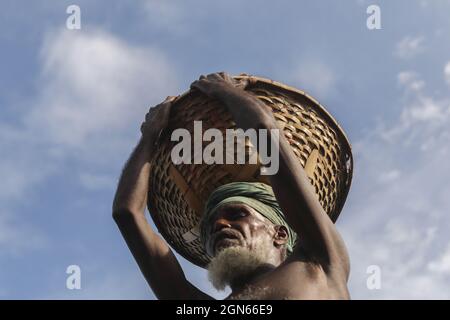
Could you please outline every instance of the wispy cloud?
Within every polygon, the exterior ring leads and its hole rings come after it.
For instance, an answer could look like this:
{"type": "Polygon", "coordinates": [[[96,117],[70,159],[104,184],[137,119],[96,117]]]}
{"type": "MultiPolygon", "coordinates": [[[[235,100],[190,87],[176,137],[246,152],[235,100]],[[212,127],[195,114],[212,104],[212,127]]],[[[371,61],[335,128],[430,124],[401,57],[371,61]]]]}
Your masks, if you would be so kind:
{"type": "Polygon", "coordinates": [[[176,87],[175,73],[165,55],[156,48],[134,47],[128,45],[112,35],[98,31],[78,33],[67,31],[61,31],[49,35],[41,52],[43,67],[41,82],[43,86],[38,101],[26,118],[26,122],[29,127],[38,130],[53,143],[76,148],[90,144],[93,138],[99,135],[102,140],[110,140],[117,137],[133,123],[139,128],[139,121],[151,102],[156,102],[166,92],[173,92],[176,87]]]}
{"type": "Polygon", "coordinates": [[[426,39],[422,36],[415,36],[417,37],[410,36],[406,36],[396,44],[395,55],[399,58],[403,59],[407,59],[412,58],[423,52],[424,52],[425,48],[424,43],[426,39]]]}
{"type": "Polygon", "coordinates": [[[353,295],[358,298],[414,299],[419,298],[450,298],[449,292],[442,283],[449,283],[447,248],[449,243],[446,226],[450,225],[448,213],[450,188],[448,184],[450,166],[447,160],[450,154],[450,97],[446,100],[439,100],[423,91],[425,84],[417,73],[407,72],[399,74],[398,79],[406,91],[403,110],[397,119],[386,119],[385,123],[373,132],[354,143],[356,170],[355,180],[348,209],[342,225],[343,233],[352,254],[352,268],[351,287],[353,295]],[[371,264],[379,265],[382,272],[382,290],[369,290],[366,286],[366,268],[371,264]]]}
{"type": "Polygon", "coordinates": [[[48,34],[41,50],[42,72],[40,78],[41,90],[32,108],[24,117],[25,126],[30,134],[39,135],[44,144],[50,148],[53,154],[61,158],[74,156],[80,163],[80,167],[84,165],[90,167],[90,173],[80,172],[80,183],[90,189],[105,186],[113,178],[105,176],[109,169],[117,167],[117,161],[124,161],[123,156],[132,148],[138,135],[140,124],[149,107],[161,101],[165,96],[178,92],[176,74],[165,54],[156,47],[145,47],[133,46],[108,33],[90,29],[81,33],[64,30],[48,34]],[[102,172],[102,177],[97,173],[95,178],[91,172],[96,170],[102,172]]]}
{"type": "MultiPolygon", "coordinates": [[[[114,186],[118,168],[125,159],[125,154],[130,151],[139,132],[140,123],[148,108],[170,94],[178,92],[175,73],[165,55],[158,48],[133,46],[110,34],[87,29],[80,33],[65,30],[49,33],[44,42],[41,53],[42,70],[38,85],[40,89],[36,95],[28,98],[23,104],[30,106],[18,115],[19,125],[13,126],[0,122],[0,146],[2,153],[0,160],[0,173],[2,180],[0,187],[0,198],[2,205],[0,216],[0,247],[20,250],[31,238],[39,239],[41,233],[19,213],[15,214],[17,205],[30,205],[37,198],[43,184],[52,175],[69,170],[80,177],[80,185],[88,190],[97,190],[114,186]],[[68,165],[69,160],[78,162],[76,167],[68,165]]],[[[35,240],[34,244],[46,242],[35,240]]]]}
{"type": "Polygon", "coordinates": [[[410,71],[403,71],[405,72],[400,72],[397,77],[398,81],[399,84],[409,90],[414,91],[418,91],[423,89],[425,85],[425,82],[419,78],[418,74],[414,72],[410,71]]]}
{"type": "Polygon", "coordinates": [[[1,179],[0,190],[0,201],[1,205],[0,214],[0,255],[9,254],[20,254],[31,249],[37,249],[45,247],[47,237],[42,232],[32,225],[32,223],[16,212],[15,208],[17,204],[24,204],[33,198],[31,195],[36,186],[44,180],[46,176],[55,170],[56,165],[53,167],[39,155],[41,149],[34,136],[30,136],[21,130],[4,123],[0,123],[0,150],[2,150],[2,155],[0,158],[0,175],[1,179]]]}
{"type": "Polygon", "coordinates": [[[440,257],[433,261],[429,262],[428,266],[427,266],[430,271],[432,272],[436,272],[442,274],[450,274],[450,244],[440,257]]]}
{"type": "Polygon", "coordinates": [[[4,207],[0,213],[0,257],[6,255],[21,255],[31,250],[37,250],[45,248],[48,243],[48,238],[44,233],[33,226],[29,223],[24,222],[12,212],[6,211],[4,207]]]}
{"type": "Polygon", "coordinates": [[[448,62],[445,67],[444,70],[444,74],[447,84],[450,85],[450,62],[448,62]]]}

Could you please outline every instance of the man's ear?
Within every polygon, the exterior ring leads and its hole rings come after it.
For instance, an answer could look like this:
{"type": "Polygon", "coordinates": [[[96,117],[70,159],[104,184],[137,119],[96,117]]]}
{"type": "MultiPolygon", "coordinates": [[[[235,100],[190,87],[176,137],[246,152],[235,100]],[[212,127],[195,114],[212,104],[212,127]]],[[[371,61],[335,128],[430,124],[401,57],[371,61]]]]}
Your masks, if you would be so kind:
{"type": "Polygon", "coordinates": [[[275,246],[280,247],[280,246],[284,246],[288,241],[288,237],[289,237],[286,226],[281,225],[275,225],[274,228],[275,229],[274,242],[275,246]]]}

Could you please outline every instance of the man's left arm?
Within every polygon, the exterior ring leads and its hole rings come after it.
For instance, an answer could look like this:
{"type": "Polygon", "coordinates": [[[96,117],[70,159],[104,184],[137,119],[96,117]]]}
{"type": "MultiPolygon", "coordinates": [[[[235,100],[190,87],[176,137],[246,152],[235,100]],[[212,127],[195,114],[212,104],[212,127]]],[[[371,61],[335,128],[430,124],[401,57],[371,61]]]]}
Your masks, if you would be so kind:
{"type": "MultiPolygon", "coordinates": [[[[291,147],[283,134],[280,134],[279,141],[279,171],[273,175],[269,176],[270,181],[277,200],[280,205],[289,225],[296,231],[299,236],[300,246],[296,250],[302,249],[311,257],[318,261],[326,271],[333,272],[338,271],[348,276],[350,266],[348,254],[343,240],[335,226],[322,207],[308,178],[303,168],[293,152],[291,147]]],[[[263,124],[264,127],[271,128],[275,127],[273,123],[263,124]]]]}

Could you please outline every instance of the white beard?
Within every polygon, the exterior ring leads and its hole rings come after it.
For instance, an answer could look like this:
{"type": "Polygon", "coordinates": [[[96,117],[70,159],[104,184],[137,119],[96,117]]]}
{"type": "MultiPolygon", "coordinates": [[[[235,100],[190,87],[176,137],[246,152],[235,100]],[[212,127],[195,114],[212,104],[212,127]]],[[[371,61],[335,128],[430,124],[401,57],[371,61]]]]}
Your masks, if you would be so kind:
{"type": "Polygon", "coordinates": [[[250,249],[238,246],[231,246],[223,249],[212,259],[208,266],[208,277],[213,286],[218,290],[223,290],[236,279],[248,276],[255,272],[256,269],[264,265],[267,265],[268,260],[267,257],[267,252],[262,248],[251,250],[250,249]]]}

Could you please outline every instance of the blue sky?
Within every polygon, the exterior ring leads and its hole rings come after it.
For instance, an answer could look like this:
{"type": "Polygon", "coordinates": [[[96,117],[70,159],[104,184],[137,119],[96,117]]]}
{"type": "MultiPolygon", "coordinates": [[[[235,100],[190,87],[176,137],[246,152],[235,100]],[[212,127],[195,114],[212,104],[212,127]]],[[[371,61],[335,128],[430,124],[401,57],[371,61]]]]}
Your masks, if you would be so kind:
{"type": "MultiPolygon", "coordinates": [[[[303,89],[323,103],[346,130],[354,149],[355,167],[353,186],[337,225],[349,249],[352,265],[349,287],[353,299],[450,298],[449,192],[450,86],[450,1],[403,0],[389,1],[175,1],[75,1],[1,1],[0,20],[0,178],[0,298],[56,299],[154,299],[111,218],[111,204],[120,170],[138,139],[140,123],[149,107],[172,95],[181,93],[201,74],[224,70],[233,74],[244,72],[274,79],[303,89]],[[66,290],[66,267],[73,264],[79,265],[82,273],[82,290],[66,290]],[[81,30],[66,30],[66,9],[71,3],[81,7],[81,30]],[[381,30],[368,30],[366,8],[373,3],[381,7],[381,30]],[[381,290],[369,290],[366,285],[369,265],[378,265],[381,271],[381,290]]],[[[219,298],[226,294],[212,289],[204,272],[180,258],[187,276],[196,285],[219,298]]]]}

